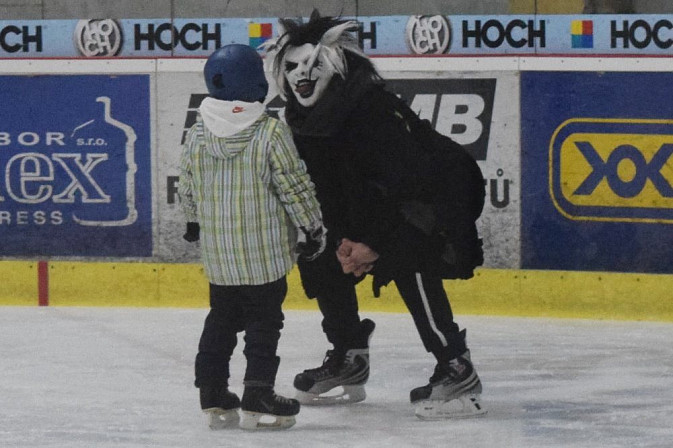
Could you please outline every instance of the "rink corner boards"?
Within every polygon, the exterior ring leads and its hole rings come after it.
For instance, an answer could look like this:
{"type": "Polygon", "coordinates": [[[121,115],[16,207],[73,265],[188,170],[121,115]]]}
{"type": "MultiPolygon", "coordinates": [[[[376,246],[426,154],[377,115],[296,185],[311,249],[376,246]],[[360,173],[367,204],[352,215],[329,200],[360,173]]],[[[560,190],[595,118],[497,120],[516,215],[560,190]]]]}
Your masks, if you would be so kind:
{"type": "MultiPolygon", "coordinates": [[[[592,272],[517,270],[506,270],[479,268],[471,280],[445,281],[446,288],[456,314],[602,319],[619,320],[673,321],[673,303],[670,299],[670,292],[673,288],[673,275],[592,272]]],[[[200,264],[179,264],[115,262],[103,263],[59,261],[0,261],[0,306],[80,306],[204,308],[208,306],[208,284],[200,264]]],[[[362,311],[407,312],[393,283],[383,289],[379,298],[373,297],[370,278],[366,278],[358,286],[361,307],[362,311]]],[[[316,302],[306,298],[301,287],[298,273],[295,268],[288,277],[289,291],[284,305],[287,310],[317,310],[316,302]]]]}

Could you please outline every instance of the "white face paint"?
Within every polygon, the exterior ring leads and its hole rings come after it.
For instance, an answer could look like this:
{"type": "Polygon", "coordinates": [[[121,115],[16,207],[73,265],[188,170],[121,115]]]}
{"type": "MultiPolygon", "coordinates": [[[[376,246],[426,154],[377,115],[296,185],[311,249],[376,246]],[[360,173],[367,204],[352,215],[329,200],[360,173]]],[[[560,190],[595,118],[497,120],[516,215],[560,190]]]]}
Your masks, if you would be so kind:
{"type": "Polygon", "coordinates": [[[327,68],[329,65],[324,63],[324,55],[321,53],[315,61],[311,64],[311,58],[316,46],[308,43],[298,47],[289,47],[286,52],[284,59],[284,64],[283,69],[285,78],[297,100],[304,107],[313,107],[322,96],[335,72],[327,68]]]}

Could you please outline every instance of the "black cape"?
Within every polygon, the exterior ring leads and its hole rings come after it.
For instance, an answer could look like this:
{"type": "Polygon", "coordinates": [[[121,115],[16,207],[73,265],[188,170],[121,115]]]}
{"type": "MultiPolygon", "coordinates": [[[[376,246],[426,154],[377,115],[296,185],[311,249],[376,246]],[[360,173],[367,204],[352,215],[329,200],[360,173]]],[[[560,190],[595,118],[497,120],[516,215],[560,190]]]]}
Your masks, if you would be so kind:
{"type": "MultiPolygon", "coordinates": [[[[475,267],[483,263],[482,243],[478,236],[475,222],[482,212],[485,194],[484,178],[474,158],[461,146],[449,138],[434,131],[427,120],[422,120],[401,100],[390,92],[365,69],[353,64],[346,80],[335,76],[325,94],[313,108],[304,108],[291,96],[288,101],[285,117],[293,132],[294,140],[315,185],[330,240],[327,250],[333,250],[342,237],[365,243],[380,255],[373,271],[375,292],[401,272],[420,272],[448,279],[471,279],[475,267]]],[[[320,274],[320,264],[301,263],[303,282],[309,297],[315,296],[313,289],[329,286],[329,273],[335,266],[330,262],[331,267],[320,274]],[[307,269],[313,271],[311,275],[303,275],[307,269]]]]}

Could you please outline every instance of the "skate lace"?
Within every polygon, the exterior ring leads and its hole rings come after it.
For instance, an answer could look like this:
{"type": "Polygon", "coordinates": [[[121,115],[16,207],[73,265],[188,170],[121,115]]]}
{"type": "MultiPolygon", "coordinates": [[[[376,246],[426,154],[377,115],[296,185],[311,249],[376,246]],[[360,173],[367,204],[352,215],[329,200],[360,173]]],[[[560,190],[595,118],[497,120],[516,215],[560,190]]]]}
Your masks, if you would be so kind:
{"type": "Polygon", "coordinates": [[[282,396],[274,394],[273,397],[273,398],[275,402],[283,404],[288,405],[292,404],[293,400],[289,398],[282,396]]]}
{"type": "Polygon", "coordinates": [[[321,378],[330,376],[332,372],[338,371],[338,368],[342,362],[342,357],[337,354],[335,350],[328,350],[324,358],[321,366],[316,368],[304,370],[308,373],[317,378],[321,378]]]}
{"type": "Polygon", "coordinates": [[[466,367],[462,364],[456,366],[450,365],[436,364],[433,375],[430,378],[430,383],[435,383],[443,380],[448,378],[451,379],[455,379],[459,377],[463,372],[466,367]]]}

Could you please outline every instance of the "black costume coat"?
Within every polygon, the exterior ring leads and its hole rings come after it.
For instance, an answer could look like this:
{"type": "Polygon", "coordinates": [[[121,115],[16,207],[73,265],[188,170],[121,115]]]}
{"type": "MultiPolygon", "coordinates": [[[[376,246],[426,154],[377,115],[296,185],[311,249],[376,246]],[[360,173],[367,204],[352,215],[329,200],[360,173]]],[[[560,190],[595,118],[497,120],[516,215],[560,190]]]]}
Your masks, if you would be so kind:
{"type": "Polygon", "coordinates": [[[286,110],[286,120],[291,127],[298,150],[314,183],[331,243],[316,264],[300,263],[303,284],[309,297],[314,297],[319,287],[328,287],[335,263],[325,261],[325,257],[335,258],[333,250],[340,239],[344,237],[367,244],[381,256],[373,269],[375,289],[393,279],[398,272],[421,272],[445,278],[471,278],[474,268],[484,261],[475,223],[484,205],[484,181],[476,162],[460,145],[432,130],[428,122],[421,120],[406,104],[373,80],[368,72],[351,65],[347,81],[335,76],[325,94],[313,108],[304,108],[290,96],[286,110]]]}

